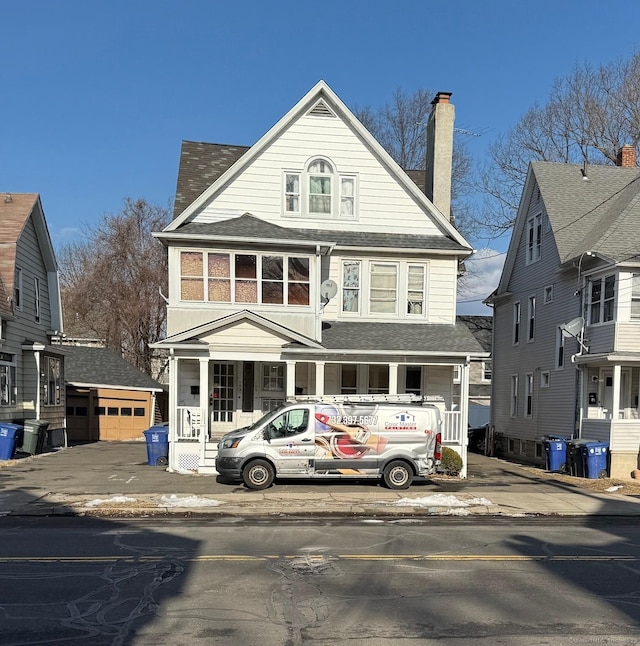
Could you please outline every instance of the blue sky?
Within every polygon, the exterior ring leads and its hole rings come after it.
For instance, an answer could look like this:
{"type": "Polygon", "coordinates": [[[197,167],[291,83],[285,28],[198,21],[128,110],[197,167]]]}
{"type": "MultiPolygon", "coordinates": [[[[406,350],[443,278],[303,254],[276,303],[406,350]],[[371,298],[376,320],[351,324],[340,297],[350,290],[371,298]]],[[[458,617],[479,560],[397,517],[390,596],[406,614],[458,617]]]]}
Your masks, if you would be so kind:
{"type": "MultiPolygon", "coordinates": [[[[105,214],[118,213],[125,198],[144,198],[155,204],[168,204],[174,196],[181,140],[251,145],[320,79],[324,79],[348,106],[383,106],[398,86],[409,93],[421,88],[453,92],[457,127],[484,133],[466,140],[469,153],[479,159],[499,134],[509,130],[532,105],[545,102],[553,80],[570,74],[577,63],[603,64],[630,57],[639,47],[640,3],[635,0],[540,0],[534,4],[513,0],[325,0],[321,3],[279,0],[0,0],[0,129],[0,192],[40,192],[54,246],[75,240],[84,225],[92,226],[105,214]]],[[[470,241],[492,259],[476,261],[485,274],[478,292],[464,300],[479,299],[498,278],[506,242],[470,241]]],[[[462,306],[459,313],[482,313],[477,302],[462,306]]]]}

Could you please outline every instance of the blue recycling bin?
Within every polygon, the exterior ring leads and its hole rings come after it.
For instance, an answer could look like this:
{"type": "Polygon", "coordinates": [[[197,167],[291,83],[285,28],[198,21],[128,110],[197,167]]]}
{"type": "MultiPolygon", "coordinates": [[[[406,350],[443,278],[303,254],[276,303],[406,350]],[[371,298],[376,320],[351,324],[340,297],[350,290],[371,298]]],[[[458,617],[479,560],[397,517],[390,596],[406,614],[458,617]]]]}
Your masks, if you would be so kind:
{"type": "Polygon", "coordinates": [[[148,462],[148,466],[166,466],[168,463],[169,445],[168,438],[168,426],[162,425],[154,426],[144,432],[146,441],[148,462]]]}
{"type": "Polygon", "coordinates": [[[0,460],[9,460],[13,458],[19,437],[22,431],[22,427],[19,425],[7,422],[0,422],[0,460]]]}
{"type": "Polygon", "coordinates": [[[566,438],[552,435],[543,439],[546,461],[546,470],[552,472],[564,472],[566,469],[567,458],[566,449],[566,438]]]}
{"type": "Polygon", "coordinates": [[[586,442],[582,447],[585,472],[586,477],[591,479],[606,478],[608,474],[607,464],[608,460],[608,448],[609,446],[607,442],[586,442]]]}

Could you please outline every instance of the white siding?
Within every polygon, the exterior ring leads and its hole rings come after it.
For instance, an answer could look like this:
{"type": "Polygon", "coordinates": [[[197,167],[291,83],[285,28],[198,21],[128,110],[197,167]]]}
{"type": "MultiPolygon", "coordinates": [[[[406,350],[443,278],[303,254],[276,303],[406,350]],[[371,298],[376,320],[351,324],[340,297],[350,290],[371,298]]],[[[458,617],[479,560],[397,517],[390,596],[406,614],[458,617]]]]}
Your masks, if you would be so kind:
{"type": "Polygon", "coordinates": [[[192,219],[196,222],[207,222],[228,219],[230,212],[240,214],[248,212],[257,217],[284,227],[317,228],[351,231],[365,230],[372,232],[437,235],[439,230],[407,191],[372,154],[369,149],[347,125],[339,119],[318,118],[303,116],[294,123],[246,169],[217,195],[204,209],[192,219]],[[302,217],[293,217],[282,213],[283,170],[302,170],[313,156],[324,156],[332,161],[338,173],[355,174],[358,178],[358,218],[354,220],[302,217]]]}

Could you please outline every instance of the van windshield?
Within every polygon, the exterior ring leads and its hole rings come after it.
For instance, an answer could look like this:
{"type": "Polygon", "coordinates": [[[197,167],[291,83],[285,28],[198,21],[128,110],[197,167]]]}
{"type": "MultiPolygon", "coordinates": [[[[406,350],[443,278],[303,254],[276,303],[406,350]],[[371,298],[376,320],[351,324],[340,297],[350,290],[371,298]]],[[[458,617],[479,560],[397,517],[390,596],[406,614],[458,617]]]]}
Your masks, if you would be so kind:
{"type": "Polygon", "coordinates": [[[281,413],[282,408],[280,407],[273,411],[270,411],[264,415],[247,427],[249,431],[253,430],[267,423],[281,413]]]}

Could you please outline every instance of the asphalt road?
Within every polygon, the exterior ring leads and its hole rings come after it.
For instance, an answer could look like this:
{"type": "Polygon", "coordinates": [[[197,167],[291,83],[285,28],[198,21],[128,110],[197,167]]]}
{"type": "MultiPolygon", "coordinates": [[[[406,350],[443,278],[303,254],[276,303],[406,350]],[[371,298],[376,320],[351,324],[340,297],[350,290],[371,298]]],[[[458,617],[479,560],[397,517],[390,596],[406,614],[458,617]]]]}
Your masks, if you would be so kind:
{"type": "Polygon", "coordinates": [[[637,524],[612,521],[584,523],[478,520],[451,523],[434,521],[268,522],[125,521],[81,518],[33,519],[1,518],[0,525],[0,641],[4,646],[40,644],[90,645],[226,645],[303,644],[383,646],[388,644],[489,645],[589,644],[636,645],[640,636],[640,540],[637,524]]]}

